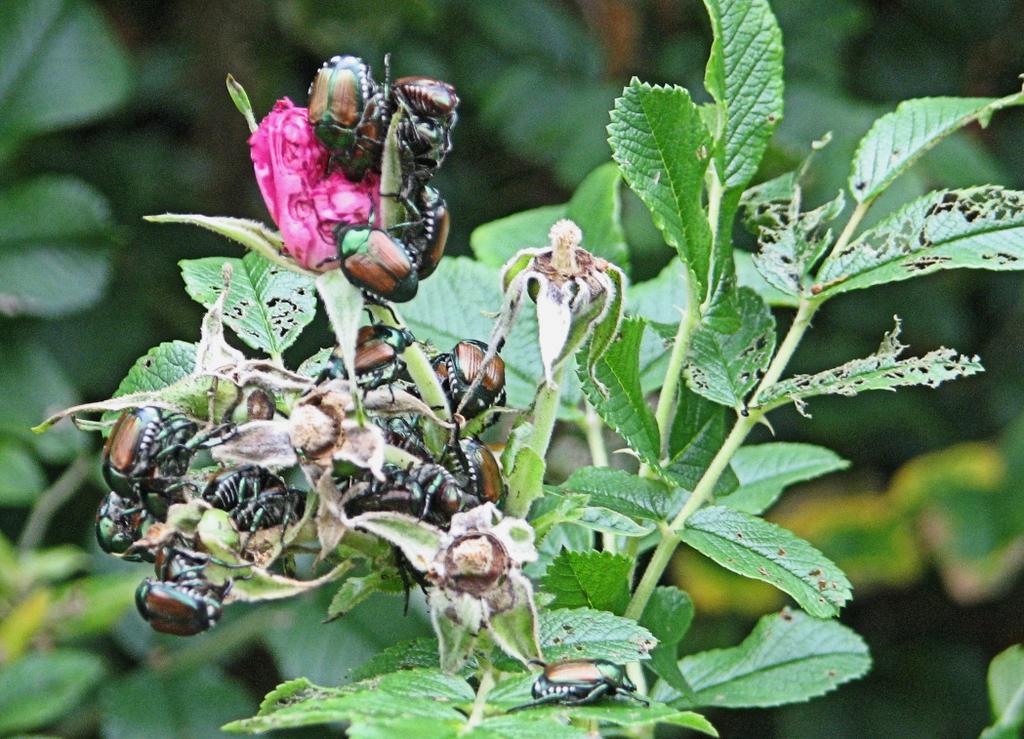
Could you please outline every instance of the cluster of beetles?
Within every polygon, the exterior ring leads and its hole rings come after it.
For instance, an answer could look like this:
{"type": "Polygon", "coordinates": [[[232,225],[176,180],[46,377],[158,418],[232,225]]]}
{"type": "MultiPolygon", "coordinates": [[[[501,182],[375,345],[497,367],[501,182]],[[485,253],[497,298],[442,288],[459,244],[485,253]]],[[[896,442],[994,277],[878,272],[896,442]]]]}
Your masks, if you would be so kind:
{"type": "MultiPolygon", "coordinates": [[[[203,573],[213,558],[180,536],[154,547],[146,543],[147,528],[165,519],[171,504],[197,499],[226,512],[242,536],[277,527],[284,529],[304,516],[308,492],[291,486],[272,470],[253,464],[199,471],[189,469],[199,453],[231,438],[235,428],[229,423],[205,429],[188,416],[147,405],[123,413],[113,427],[103,450],[102,474],[110,490],[96,514],[96,537],[102,549],[125,559],[153,563],[156,577],[146,577],[136,592],[137,609],[156,631],[179,635],[195,635],[215,626],[233,581],[214,583],[203,573]]],[[[320,68],[309,90],[309,119],[319,139],[331,151],[330,164],[354,182],[380,169],[385,137],[394,120],[402,176],[400,192],[380,194],[397,199],[409,217],[385,229],[369,223],[336,227],[337,266],[373,303],[404,302],[414,298],[420,281],[433,273],[443,255],[450,221],[445,201],[429,182],[450,151],[458,98],[452,85],[427,77],[403,77],[391,82],[387,57],[384,83],[376,83],[368,66],[356,56],[335,56],[320,68]]],[[[505,491],[501,468],[492,451],[477,437],[454,434],[441,454],[432,454],[424,439],[418,416],[403,415],[371,418],[382,429],[386,442],[419,458],[422,463],[406,468],[386,463],[381,480],[364,471],[335,476],[347,516],[373,511],[397,511],[446,527],[454,514],[487,502],[500,503],[505,491]]],[[[435,353],[431,364],[452,408],[467,422],[505,402],[504,362],[496,355],[484,365],[488,348],[482,341],[461,340],[449,352],[435,353]]],[[[620,665],[596,658],[548,663],[533,684],[534,703],[584,704],[618,692],[632,696],[635,689],[620,665]]],[[[406,329],[378,323],[361,327],[356,338],[355,383],[364,390],[397,386],[415,393],[401,356],[417,339],[406,329]]],[[[315,382],[349,379],[339,350],[335,348],[315,382]]],[[[395,550],[396,562],[408,594],[409,576],[424,584],[395,550]]]]}

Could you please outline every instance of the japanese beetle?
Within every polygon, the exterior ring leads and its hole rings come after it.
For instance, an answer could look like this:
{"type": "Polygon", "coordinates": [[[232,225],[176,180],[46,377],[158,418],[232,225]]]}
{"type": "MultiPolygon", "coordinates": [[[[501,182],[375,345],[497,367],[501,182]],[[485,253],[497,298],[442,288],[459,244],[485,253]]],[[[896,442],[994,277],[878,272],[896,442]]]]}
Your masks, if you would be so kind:
{"type": "Polygon", "coordinates": [[[198,432],[197,424],[185,416],[150,406],[143,406],[122,414],[114,426],[104,447],[102,458],[102,470],[104,478],[113,491],[125,498],[135,498],[140,491],[161,490],[163,478],[177,478],[186,472],[194,450],[192,443],[198,432]]]}
{"type": "Polygon", "coordinates": [[[111,491],[102,502],[97,512],[95,527],[97,542],[102,550],[111,554],[123,555],[124,559],[131,561],[142,561],[149,552],[129,552],[135,542],[141,538],[151,521],[140,501],[132,502],[111,491]]]}
{"type": "MultiPolygon", "coordinates": [[[[505,495],[506,490],[499,463],[489,448],[475,436],[460,440],[458,448],[455,452],[465,481],[465,488],[482,503],[487,501],[498,504],[505,495]]],[[[456,471],[456,477],[460,476],[456,471]]]]}
{"type": "Polygon", "coordinates": [[[305,511],[306,493],[298,489],[281,487],[265,490],[254,497],[243,501],[232,511],[231,516],[239,530],[252,533],[259,529],[280,526],[287,527],[293,520],[302,516],[305,511]]]}
{"type": "Polygon", "coordinates": [[[487,353],[487,344],[476,340],[462,340],[448,353],[439,355],[432,360],[433,367],[454,408],[462,407],[461,414],[468,419],[476,417],[493,405],[503,405],[505,401],[505,368],[503,360],[496,354],[485,369],[482,363],[487,353]],[[479,380],[470,397],[465,397],[479,376],[479,380]]]}
{"type": "Polygon", "coordinates": [[[647,706],[649,701],[635,695],[636,687],[627,676],[625,667],[603,659],[573,659],[545,664],[535,660],[530,662],[543,666],[543,670],[531,686],[534,702],[513,708],[509,712],[546,704],[583,705],[596,702],[605,696],[613,696],[620,693],[647,706]]]}
{"type": "Polygon", "coordinates": [[[346,55],[333,57],[321,66],[309,88],[308,117],[318,138],[328,149],[350,153],[357,140],[359,127],[363,120],[367,105],[378,89],[372,78],[370,68],[358,57],[346,55]]]}
{"type": "Polygon", "coordinates": [[[443,256],[450,228],[450,218],[446,203],[438,190],[429,186],[424,186],[419,191],[419,202],[417,206],[417,221],[403,233],[402,239],[414,256],[417,263],[417,273],[419,280],[425,279],[433,273],[443,256]]]}
{"type": "Polygon", "coordinates": [[[415,297],[418,287],[418,279],[414,263],[404,245],[385,231],[367,226],[339,224],[335,231],[339,262],[341,270],[352,284],[382,299],[397,302],[406,302],[415,297]]]}
{"type": "Polygon", "coordinates": [[[346,513],[351,516],[370,511],[394,511],[408,514],[446,527],[453,514],[479,504],[479,500],[464,490],[450,472],[442,466],[432,463],[426,463],[406,470],[394,465],[384,465],[384,481],[373,479],[365,489],[345,503],[346,513]]]}
{"type": "MultiPolygon", "coordinates": [[[[400,355],[416,340],[408,330],[380,324],[361,327],[357,333],[355,352],[355,370],[358,384],[366,389],[371,390],[395,381],[404,368],[400,355]]],[[[336,348],[319,377],[318,382],[335,378],[348,378],[342,357],[336,348]]]]}
{"type": "Polygon", "coordinates": [[[305,508],[305,492],[287,488],[283,480],[263,467],[249,464],[227,469],[211,478],[202,495],[203,500],[220,509],[228,511],[239,530],[253,532],[259,529],[288,524],[295,515],[301,516],[305,508]]]}
{"type": "Polygon", "coordinates": [[[396,106],[403,108],[404,116],[399,124],[398,136],[403,169],[417,182],[424,184],[429,180],[440,166],[451,148],[451,130],[457,122],[456,110],[459,100],[454,87],[445,82],[427,77],[402,77],[394,82],[390,90],[396,106]]]}
{"type": "Polygon", "coordinates": [[[140,614],[156,631],[181,636],[189,636],[201,633],[214,626],[222,614],[223,599],[230,585],[216,586],[199,575],[176,581],[164,582],[146,578],[136,590],[136,605],[140,614]]]}

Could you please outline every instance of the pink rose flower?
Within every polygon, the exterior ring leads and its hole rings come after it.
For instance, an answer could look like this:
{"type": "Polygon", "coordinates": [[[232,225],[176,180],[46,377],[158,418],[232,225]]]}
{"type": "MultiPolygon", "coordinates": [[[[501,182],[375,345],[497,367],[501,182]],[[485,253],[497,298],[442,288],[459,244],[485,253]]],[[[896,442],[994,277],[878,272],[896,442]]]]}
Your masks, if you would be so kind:
{"type": "Polygon", "coordinates": [[[338,223],[357,224],[368,223],[372,214],[379,209],[379,176],[369,172],[360,183],[349,182],[339,170],[328,174],[329,152],[317,138],[309,121],[307,108],[295,107],[288,97],[278,101],[249,139],[251,156],[257,181],[271,216],[281,232],[286,253],[307,269],[324,270],[337,266],[337,252],[333,230],[338,223]]]}

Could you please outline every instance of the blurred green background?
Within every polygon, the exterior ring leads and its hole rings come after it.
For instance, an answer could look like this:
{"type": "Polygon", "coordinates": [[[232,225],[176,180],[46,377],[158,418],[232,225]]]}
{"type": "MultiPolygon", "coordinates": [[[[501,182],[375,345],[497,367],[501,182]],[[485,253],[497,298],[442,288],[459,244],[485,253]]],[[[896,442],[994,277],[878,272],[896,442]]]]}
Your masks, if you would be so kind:
{"type": "MultiPolygon", "coordinates": [[[[200,309],[182,290],[177,260],[239,251],[238,247],[192,228],[144,224],[142,215],[170,211],[267,218],[250,169],[245,126],[223,88],[228,71],[245,84],[259,116],[284,94],[299,103],[319,62],[336,53],[356,53],[375,64],[390,50],[396,75],[427,74],[453,82],[462,97],[454,151],[437,181],[455,215],[449,253],[466,253],[475,226],[525,208],[564,202],[586,173],[610,157],[604,131],[612,101],[630,77],[688,86],[699,97],[710,32],[698,0],[540,0],[355,3],[323,0],[137,3],[130,0],[5,0],[0,5],[0,543],[0,735],[27,730],[63,736],[210,736],[213,726],[253,713],[260,697],[282,679],[301,675],[332,685],[380,647],[427,631],[421,609],[402,619],[399,600],[376,599],[339,622],[321,626],[325,596],[255,609],[233,606],[214,632],[187,641],[156,637],[133,611],[130,594],[146,571],[100,555],[93,541],[92,518],[104,491],[98,475],[98,440],[66,425],[40,438],[26,430],[56,407],[108,397],[136,358],[161,341],[198,339],[200,309]]],[[[772,518],[810,539],[848,571],[857,591],[842,619],[866,637],[876,660],[870,677],[805,706],[708,714],[724,736],[971,737],[989,721],[983,676],[991,656],[1024,638],[1024,412],[1022,285],[1018,275],[959,271],[843,297],[824,310],[791,369],[816,370],[871,352],[897,312],[905,319],[903,338],[917,351],[948,345],[983,358],[987,373],[945,387],[813,402],[810,421],[785,410],[773,421],[779,439],[823,443],[852,460],[852,471],[788,495],[772,518]]],[[[765,177],[796,164],[814,139],[832,130],[833,140],[811,168],[810,199],[821,203],[843,185],[853,148],[872,120],[904,98],[931,95],[1004,95],[1018,88],[1024,65],[1024,6],[1011,0],[829,0],[775,0],[786,43],[786,115],[763,166],[765,177]]],[[[1024,113],[1012,111],[943,144],[875,207],[876,214],[931,187],[992,182],[1024,186],[1024,113]]],[[[683,650],[738,643],[759,614],[783,604],[778,594],[683,555],[672,573],[694,596],[700,616],[683,650]]],[[[635,281],[654,276],[670,257],[639,202],[627,195],[623,206],[635,281]]],[[[329,341],[325,326],[315,324],[288,356],[298,361],[329,341]]],[[[561,443],[571,461],[582,443],[568,430],[561,443]]]]}

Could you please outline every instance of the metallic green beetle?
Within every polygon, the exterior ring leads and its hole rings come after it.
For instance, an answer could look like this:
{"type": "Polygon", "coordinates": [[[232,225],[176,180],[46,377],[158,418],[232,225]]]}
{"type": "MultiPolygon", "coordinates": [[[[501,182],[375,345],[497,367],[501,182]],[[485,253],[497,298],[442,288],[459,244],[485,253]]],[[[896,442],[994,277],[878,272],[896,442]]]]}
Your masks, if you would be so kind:
{"type": "Polygon", "coordinates": [[[635,695],[636,687],[626,674],[625,667],[603,659],[572,659],[547,664],[533,659],[530,663],[541,665],[544,669],[534,682],[532,688],[533,702],[512,708],[509,712],[547,704],[557,704],[573,706],[591,704],[606,696],[613,696],[620,693],[648,707],[648,700],[635,695]]]}

